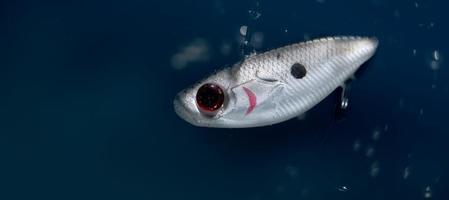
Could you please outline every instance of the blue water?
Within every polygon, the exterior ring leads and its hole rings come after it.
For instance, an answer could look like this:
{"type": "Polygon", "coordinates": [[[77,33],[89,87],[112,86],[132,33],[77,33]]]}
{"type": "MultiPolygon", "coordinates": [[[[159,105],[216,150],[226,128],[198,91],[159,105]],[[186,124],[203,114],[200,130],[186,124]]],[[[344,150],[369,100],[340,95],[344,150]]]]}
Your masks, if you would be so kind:
{"type": "Polygon", "coordinates": [[[135,0],[121,1],[39,1],[14,0],[0,2],[0,199],[224,199],[264,200],[269,199],[449,199],[448,118],[449,87],[448,4],[443,1],[420,0],[416,1],[358,0],[336,1],[331,0],[277,1],[251,1],[197,0],[164,2],[135,0]],[[248,25],[248,38],[259,34],[256,50],[260,52],[310,38],[338,35],[378,36],[380,45],[376,54],[352,83],[349,95],[350,107],[344,119],[336,121],[333,114],[334,100],[330,97],[311,110],[303,120],[295,119],[269,127],[246,129],[211,129],[194,127],[177,117],[173,110],[172,101],[177,92],[218,69],[238,61],[242,56],[240,26],[248,25]],[[199,43],[203,53],[183,64],[176,64],[173,57],[188,47],[199,43]]]}

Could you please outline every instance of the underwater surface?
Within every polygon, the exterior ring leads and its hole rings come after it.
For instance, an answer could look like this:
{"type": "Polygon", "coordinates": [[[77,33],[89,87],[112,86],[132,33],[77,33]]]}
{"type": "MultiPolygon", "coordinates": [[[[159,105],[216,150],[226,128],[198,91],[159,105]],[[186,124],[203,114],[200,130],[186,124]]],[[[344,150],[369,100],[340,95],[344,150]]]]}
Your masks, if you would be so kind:
{"type": "Polygon", "coordinates": [[[448,3],[441,0],[394,1],[380,0],[351,0],[251,1],[223,0],[149,1],[138,0],[118,1],[113,0],[41,1],[12,0],[0,2],[0,199],[213,199],[217,200],[318,199],[449,199],[449,120],[449,76],[448,3]],[[307,115],[268,127],[244,129],[216,129],[195,127],[180,119],[173,110],[173,99],[176,93],[217,70],[237,62],[250,52],[261,52],[293,43],[315,38],[339,35],[377,36],[379,47],[374,57],[364,65],[351,84],[348,110],[343,119],[335,120],[335,93],[309,111],[307,115]]]}

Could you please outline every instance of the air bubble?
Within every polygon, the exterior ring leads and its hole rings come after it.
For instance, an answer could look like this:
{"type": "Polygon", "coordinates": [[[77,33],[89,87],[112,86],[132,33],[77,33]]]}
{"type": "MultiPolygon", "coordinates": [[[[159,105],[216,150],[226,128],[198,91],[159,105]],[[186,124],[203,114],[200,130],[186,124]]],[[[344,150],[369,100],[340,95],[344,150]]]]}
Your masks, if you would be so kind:
{"type": "Polygon", "coordinates": [[[430,186],[427,186],[424,191],[424,198],[432,198],[432,190],[430,186]]]}
{"type": "Polygon", "coordinates": [[[304,188],[300,190],[300,194],[302,197],[306,197],[309,196],[310,191],[308,190],[310,189],[304,188]]]}
{"type": "Polygon", "coordinates": [[[254,47],[252,48],[258,49],[262,47],[263,46],[264,38],[264,34],[261,32],[256,32],[253,34],[252,35],[250,39],[250,44],[254,47]]]}
{"type": "Polygon", "coordinates": [[[440,54],[438,50],[435,50],[433,53],[433,58],[436,62],[437,61],[440,59],[440,54]]]}
{"type": "Polygon", "coordinates": [[[350,189],[346,186],[341,186],[337,188],[339,190],[337,191],[346,192],[350,189]]]}
{"type": "Polygon", "coordinates": [[[353,150],[356,152],[358,152],[360,149],[362,145],[361,141],[360,140],[356,140],[353,145],[353,150]]]}
{"type": "Polygon", "coordinates": [[[394,17],[398,19],[400,18],[400,14],[399,10],[395,10],[394,13],[394,17]]]}
{"type": "Polygon", "coordinates": [[[376,129],[373,131],[372,138],[374,141],[378,141],[380,137],[381,133],[382,132],[378,129],[376,129]]]}
{"type": "Polygon", "coordinates": [[[275,187],[275,191],[279,193],[281,193],[285,192],[285,187],[280,185],[279,185],[275,187]]]}
{"type": "Polygon", "coordinates": [[[439,63],[440,62],[438,62],[434,60],[433,59],[430,63],[430,65],[431,69],[435,71],[436,70],[438,70],[440,66],[439,63]]]}
{"type": "Polygon", "coordinates": [[[376,150],[372,147],[368,147],[366,150],[366,156],[368,157],[372,157],[374,155],[375,151],[376,150]]]}
{"type": "Polygon", "coordinates": [[[403,172],[403,179],[408,179],[408,178],[410,175],[411,171],[411,167],[409,166],[405,167],[405,168],[403,172]]]}
{"type": "Polygon", "coordinates": [[[405,105],[405,100],[402,98],[400,98],[399,101],[399,108],[403,108],[405,105]]]}
{"type": "Polygon", "coordinates": [[[297,177],[298,173],[298,169],[295,167],[291,166],[287,166],[285,169],[286,173],[288,174],[290,178],[293,178],[297,177]]]}
{"type": "Polygon", "coordinates": [[[435,71],[436,70],[438,70],[440,68],[441,56],[439,51],[438,50],[434,50],[432,53],[432,60],[430,62],[430,68],[435,71]]]}
{"type": "Polygon", "coordinates": [[[220,50],[221,54],[226,56],[230,54],[232,50],[232,44],[229,42],[223,42],[221,46],[220,45],[220,50]]]}
{"type": "Polygon", "coordinates": [[[248,12],[250,16],[253,20],[256,20],[260,18],[262,14],[260,12],[253,10],[249,10],[248,12]]]}
{"type": "Polygon", "coordinates": [[[373,162],[370,168],[370,173],[371,177],[375,178],[376,177],[379,175],[380,167],[379,168],[379,164],[376,160],[375,162],[373,162]]]}
{"type": "Polygon", "coordinates": [[[244,25],[240,27],[240,33],[242,36],[246,36],[248,27],[245,25],[244,25]]]}

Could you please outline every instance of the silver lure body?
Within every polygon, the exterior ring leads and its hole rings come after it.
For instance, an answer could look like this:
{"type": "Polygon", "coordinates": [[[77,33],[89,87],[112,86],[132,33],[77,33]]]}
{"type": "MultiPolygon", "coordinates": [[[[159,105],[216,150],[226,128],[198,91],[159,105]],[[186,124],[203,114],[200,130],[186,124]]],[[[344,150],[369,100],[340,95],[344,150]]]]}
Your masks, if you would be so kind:
{"type": "Polygon", "coordinates": [[[354,74],[357,69],[374,54],[378,45],[377,39],[365,37],[329,37],[291,45],[276,49],[263,53],[250,56],[231,67],[222,70],[178,94],[174,101],[174,107],[177,114],[183,119],[196,126],[226,128],[237,128],[256,127],[270,125],[285,121],[300,115],[310,109],[321,101],[354,74]],[[218,112],[213,115],[204,114],[198,107],[195,96],[199,88],[206,83],[213,83],[219,85],[225,93],[225,102],[218,112]],[[293,76],[292,66],[296,64],[300,64],[305,71],[300,78],[293,76]]]}

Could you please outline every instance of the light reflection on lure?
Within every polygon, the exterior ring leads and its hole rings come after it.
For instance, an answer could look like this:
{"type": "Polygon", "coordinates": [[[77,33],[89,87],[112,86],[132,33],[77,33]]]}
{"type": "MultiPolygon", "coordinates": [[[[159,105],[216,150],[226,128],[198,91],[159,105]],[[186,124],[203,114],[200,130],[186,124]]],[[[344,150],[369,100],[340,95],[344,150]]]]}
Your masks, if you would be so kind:
{"type": "Polygon", "coordinates": [[[226,68],[187,89],[180,92],[174,100],[174,107],[177,114],[186,121],[196,126],[226,128],[240,128],[266,126],[288,120],[305,112],[317,104],[353,75],[356,70],[375,53],[378,43],[377,39],[365,37],[329,37],[291,45],[248,57],[244,60],[230,68],[226,68]]]}

